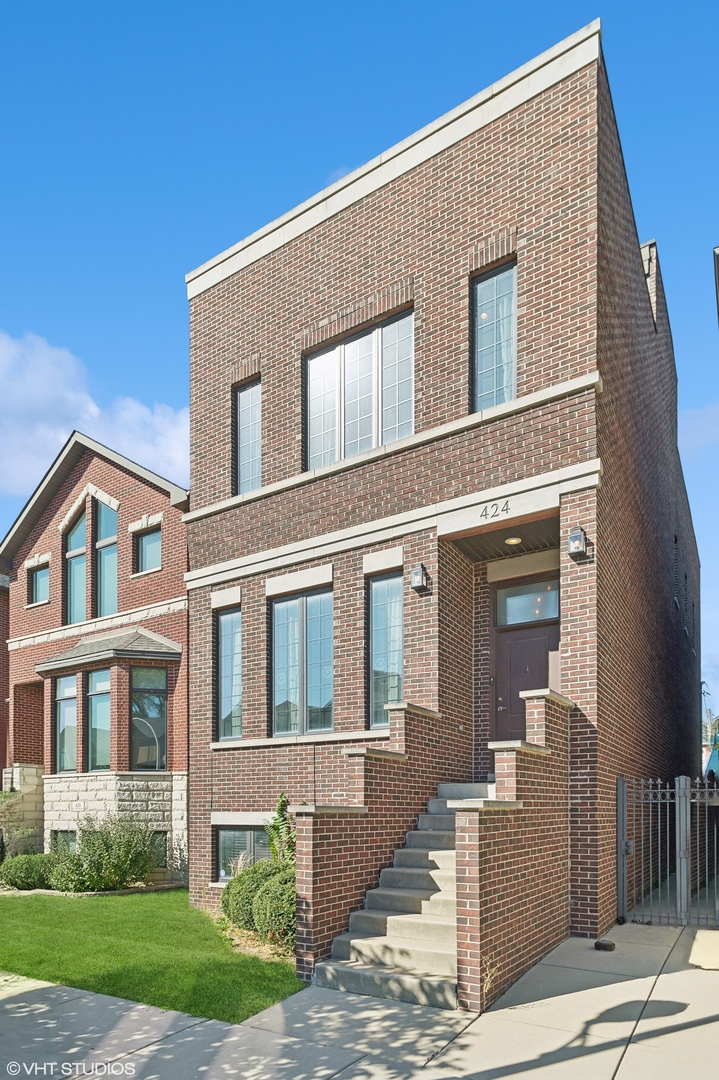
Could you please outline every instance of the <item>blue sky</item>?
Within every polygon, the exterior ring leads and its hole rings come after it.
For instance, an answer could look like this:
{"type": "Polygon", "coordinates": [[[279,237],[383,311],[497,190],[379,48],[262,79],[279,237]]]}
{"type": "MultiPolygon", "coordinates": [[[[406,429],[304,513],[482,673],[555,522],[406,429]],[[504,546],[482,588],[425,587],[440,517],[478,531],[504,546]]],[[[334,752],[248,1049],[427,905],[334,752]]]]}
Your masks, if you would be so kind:
{"type": "Polygon", "coordinates": [[[452,0],[241,3],[216,2],[4,0],[0,10],[0,237],[0,536],[4,533],[69,431],[76,425],[181,482],[186,480],[188,373],[187,310],[183,274],[598,16],[603,20],[604,47],[641,239],[657,237],[677,353],[683,456],[702,559],[705,676],[714,687],[713,706],[719,711],[719,566],[713,549],[719,526],[716,460],[719,453],[719,345],[711,250],[719,241],[719,123],[716,63],[719,11],[716,4],[563,0],[472,5],[452,0]]]}

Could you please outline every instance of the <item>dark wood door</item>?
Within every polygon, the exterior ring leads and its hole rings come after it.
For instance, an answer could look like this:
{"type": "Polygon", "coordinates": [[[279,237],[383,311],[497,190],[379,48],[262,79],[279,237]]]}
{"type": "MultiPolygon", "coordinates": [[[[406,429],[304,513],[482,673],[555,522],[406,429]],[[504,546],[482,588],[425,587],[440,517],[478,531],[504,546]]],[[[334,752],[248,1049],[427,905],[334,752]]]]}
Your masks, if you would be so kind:
{"type": "Polygon", "coordinates": [[[522,739],[526,738],[526,724],[525,701],[518,696],[521,691],[542,689],[548,686],[548,653],[559,648],[559,622],[549,624],[494,630],[494,738],[501,741],[522,739]]]}

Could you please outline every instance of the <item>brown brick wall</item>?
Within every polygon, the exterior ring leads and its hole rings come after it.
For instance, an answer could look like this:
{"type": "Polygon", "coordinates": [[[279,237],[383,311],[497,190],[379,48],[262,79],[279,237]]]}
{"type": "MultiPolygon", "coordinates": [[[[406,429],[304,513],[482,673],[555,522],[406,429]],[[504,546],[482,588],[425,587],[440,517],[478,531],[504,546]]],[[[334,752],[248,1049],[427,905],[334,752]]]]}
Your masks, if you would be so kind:
{"type": "Polygon", "coordinates": [[[2,786],[1,771],[6,766],[7,760],[8,716],[9,681],[8,658],[6,643],[9,634],[9,592],[7,588],[0,585],[0,787],[2,786]]]}

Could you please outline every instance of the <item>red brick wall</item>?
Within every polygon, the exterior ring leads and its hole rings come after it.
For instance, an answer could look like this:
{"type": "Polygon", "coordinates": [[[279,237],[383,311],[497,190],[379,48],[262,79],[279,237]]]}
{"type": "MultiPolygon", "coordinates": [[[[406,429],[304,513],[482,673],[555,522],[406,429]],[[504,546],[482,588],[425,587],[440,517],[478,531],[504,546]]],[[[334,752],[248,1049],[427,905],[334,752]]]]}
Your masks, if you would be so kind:
{"type": "MultiPolygon", "coordinates": [[[[316,326],[326,319],[336,325],[347,310],[367,308],[366,299],[401,286],[396,304],[405,305],[409,278],[415,314],[416,431],[466,415],[469,401],[469,278],[478,246],[508,228],[518,229],[518,288],[521,299],[518,320],[519,394],[592,370],[595,362],[595,300],[596,67],[593,63],[237,273],[191,300],[191,344],[192,508],[231,496],[231,386],[235,382],[261,373],[263,402],[263,482],[269,483],[302,471],[302,352],[317,343],[316,326]],[[550,267],[571,267],[571,274],[547,272],[550,267]]],[[[392,482],[385,490],[399,493],[403,488],[392,482]]]]}
{"type": "Polygon", "coordinates": [[[2,784],[2,769],[6,766],[7,760],[8,716],[9,679],[8,658],[6,643],[9,634],[9,590],[0,584],[0,788],[2,784]]]}
{"type": "Polygon", "coordinates": [[[496,752],[497,798],[522,802],[521,808],[456,812],[458,989],[460,1007],[482,1012],[527,970],[569,934],[569,870],[567,859],[569,836],[569,814],[568,709],[550,700],[527,701],[527,740],[552,751],[547,755],[515,750],[496,752]]]}
{"type": "Polygon", "coordinates": [[[11,706],[13,719],[9,732],[8,761],[13,764],[43,764],[43,684],[38,679],[35,683],[17,684],[12,686],[11,706]]]}
{"type": "MultiPolygon", "coordinates": [[[[11,639],[46,634],[64,627],[62,570],[64,562],[63,537],[58,527],[88,482],[119,501],[118,520],[118,618],[125,612],[168,601],[185,601],[184,575],[187,565],[185,530],[180,509],[171,506],[168,495],[139,477],[87,450],[65,481],[61,483],[37,525],[13,559],[9,611],[11,639]],[[144,516],[162,512],[162,571],[134,577],[133,534],[128,534],[128,525],[144,516]],[[50,603],[27,608],[28,581],[24,563],[30,556],[50,554],[50,603]]],[[[68,650],[93,633],[118,628],[113,616],[78,625],[78,632],[10,649],[9,657],[11,761],[22,764],[43,764],[48,773],[54,768],[52,747],[53,681],[48,675],[44,692],[35,670],[37,664],[68,650]],[[37,684],[46,700],[37,720],[37,704],[33,697],[32,724],[24,702],[27,696],[27,684],[37,684]]],[[[125,624],[129,630],[144,627],[182,646],[182,662],[168,665],[170,695],[168,703],[168,768],[185,772],[188,760],[187,711],[188,652],[187,613],[184,608],[125,624]]],[[[129,761],[129,664],[123,663],[114,670],[112,767],[126,768],[129,761]]],[[[78,766],[85,769],[84,701],[81,693],[78,698],[78,766]]],[[[92,546],[88,544],[87,616],[92,618],[91,559],[92,546]]],[[[87,496],[88,540],[92,537],[93,498],[87,496]]],[[[74,671],[83,672],[109,666],[105,664],[78,664],[74,671]]]]}

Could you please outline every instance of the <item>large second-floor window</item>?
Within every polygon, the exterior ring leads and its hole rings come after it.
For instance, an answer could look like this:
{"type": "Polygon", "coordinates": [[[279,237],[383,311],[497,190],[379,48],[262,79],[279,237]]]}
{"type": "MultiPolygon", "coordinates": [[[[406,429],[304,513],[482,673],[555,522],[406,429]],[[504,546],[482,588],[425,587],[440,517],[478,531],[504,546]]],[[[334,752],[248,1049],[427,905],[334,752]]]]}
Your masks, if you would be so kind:
{"type": "Polygon", "coordinates": [[[314,469],[411,435],[413,431],[413,316],[411,312],[307,359],[307,468],[314,469]]]}
{"type": "Polygon", "coordinates": [[[77,677],[73,674],[55,679],[55,772],[74,772],[76,768],[77,726],[77,677]]]}
{"type": "Polygon", "coordinates": [[[86,620],[86,516],[84,511],[68,531],[66,535],[65,549],[66,559],[65,618],[67,623],[78,623],[86,620]]]}
{"type": "Polygon", "coordinates": [[[501,267],[472,281],[473,299],[473,408],[477,412],[511,400],[516,396],[516,265],[501,267]]]}
{"type": "Polygon", "coordinates": [[[130,766],[131,770],[165,770],[167,765],[167,672],[165,668],[137,667],[131,669],[131,715],[130,766]]]}
{"type": "Polygon", "coordinates": [[[117,613],[118,605],[118,588],[117,538],[118,518],[117,512],[102,502],[96,500],[95,507],[96,527],[95,557],[96,575],[96,616],[105,616],[117,613]]]}
{"type": "Polygon", "coordinates": [[[369,580],[369,607],[370,623],[369,660],[370,726],[375,727],[388,725],[388,715],[384,705],[402,701],[403,685],[403,578],[401,573],[369,580]]]}
{"type": "Polygon", "coordinates": [[[262,483],[262,426],[261,383],[258,381],[236,390],[236,430],[237,434],[236,461],[236,492],[240,494],[261,487],[262,483]]]}
{"type": "Polygon", "coordinates": [[[333,600],[331,592],[320,592],[274,601],[272,610],[273,634],[273,727],[275,735],[299,734],[331,730],[333,725],[333,600]]]}
{"type": "Polygon", "coordinates": [[[92,672],[88,676],[87,696],[88,750],[88,767],[90,771],[110,769],[110,669],[92,672]]]}
{"type": "Polygon", "coordinates": [[[242,734],[242,629],[241,612],[235,609],[219,612],[217,619],[217,653],[218,661],[217,682],[218,738],[239,738],[242,734]]]}

